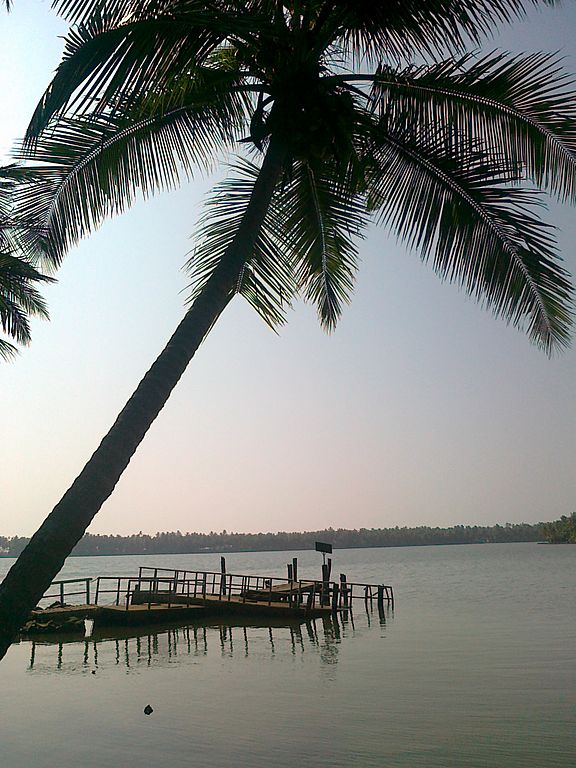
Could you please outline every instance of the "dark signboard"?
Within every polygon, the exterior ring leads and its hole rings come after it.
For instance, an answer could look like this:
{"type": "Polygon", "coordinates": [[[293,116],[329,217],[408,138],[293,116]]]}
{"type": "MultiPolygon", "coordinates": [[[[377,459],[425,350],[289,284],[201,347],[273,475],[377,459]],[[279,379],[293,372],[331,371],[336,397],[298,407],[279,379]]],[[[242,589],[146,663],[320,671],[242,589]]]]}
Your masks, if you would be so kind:
{"type": "Polygon", "coordinates": [[[332,545],[327,543],[317,542],[315,542],[315,550],[319,552],[330,554],[332,553],[332,545]]]}

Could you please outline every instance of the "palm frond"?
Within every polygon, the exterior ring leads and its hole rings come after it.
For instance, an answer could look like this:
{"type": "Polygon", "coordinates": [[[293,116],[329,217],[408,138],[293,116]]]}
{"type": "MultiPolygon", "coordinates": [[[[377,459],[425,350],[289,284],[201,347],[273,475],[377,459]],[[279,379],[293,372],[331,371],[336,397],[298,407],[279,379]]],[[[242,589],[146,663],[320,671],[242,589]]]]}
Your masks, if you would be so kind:
{"type": "Polygon", "coordinates": [[[113,12],[119,17],[129,17],[138,11],[139,6],[147,9],[153,5],[158,5],[157,0],[53,0],[52,7],[66,19],[69,21],[77,24],[82,22],[86,16],[105,11],[109,13],[113,12]]]}
{"type": "MultiPolygon", "coordinates": [[[[237,292],[242,295],[271,328],[275,328],[285,322],[286,313],[297,291],[293,262],[294,256],[292,243],[287,235],[284,219],[284,209],[277,192],[271,204],[251,257],[247,260],[237,287],[237,292]]],[[[232,175],[216,186],[206,201],[205,213],[201,218],[195,237],[197,243],[185,267],[191,278],[189,303],[197,298],[235,236],[248,204],[260,169],[248,161],[239,161],[231,169],[232,175]]]]}
{"type": "Polygon", "coordinates": [[[563,71],[556,56],[549,54],[536,54],[516,56],[495,52],[477,60],[471,56],[445,61],[432,66],[397,71],[381,70],[374,79],[373,99],[379,112],[409,113],[424,126],[432,130],[439,124],[450,125],[456,131],[496,149],[521,164],[525,176],[536,184],[551,189],[560,199],[576,201],[576,93],[572,79],[563,71]]]}
{"type": "Polygon", "coordinates": [[[560,0],[408,0],[390,0],[376,3],[371,0],[339,0],[339,2],[325,2],[326,13],[320,12],[320,17],[330,29],[338,22],[338,31],[347,52],[357,58],[365,57],[373,61],[412,61],[420,56],[431,57],[462,52],[471,44],[478,45],[487,37],[493,34],[502,23],[509,23],[524,17],[529,6],[557,5],[560,0]]]}
{"type": "MultiPolygon", "coordinates": [[[[329,330],[334,328],[341,313],[343,305],[349,301],[357,265],[357,250],[355,242],[362,234],[367,222],[365,202],[352,179],[342,175],[335,162],[322,164],[322,171],[306,162],[297,162],[276,192],[252,257],[247,263],[237,289],[273,328],[284,321],[286,309],[298,293],[316,305],[321,322],[329,330]]],[[[216,187],[207,204],[197,235],[198,243],[186,267],[192,276],[190,301],[198,296],[233,238],[246,208],[259,169],[254,164],[243,162],[233,167],[234,175],[216,187]]]]}
{"type": "MultiPolygon", "coordinates": [[[[29,316],[35,316],[47,318],[48,314],[45,302],[34,284],[52,282],[52,278],[42,274],[31,264],[24,259],[5,252],[0,252],[0,325],[3,332],[20,344],[27,345],[30,341],[30,333],[29,316]]],[[[0,338],[0,357],[6,360],[13,356],[16,352],[16,347],[7,341],[0,338]]]]}
{"type": "Polygon", "coordinates": [[[176,77],[181,78],[203,64],[224,40],[242,36],[253,37],[259,20],[246,14],[233,15],[222,13],[212,4],[191,1],[184,3],[146,3],[138,12],[131,3],[100,3],[95,11],[69,33],[66,41],[63,59],[51,83],[34,112],[26,136],[27,142],[32,142],[47,126],[52,118],[68,109],[77,114],[84,112],[98,114],[108,111],[114,105],[138,98],[142,90],[159,92],[168,89],[176,77]]]}
{"type": "Polygon", "coordinates": [[[200,11],[226,12],[241,14],[242,12],[257,13],[268,16],[276,14],[281,6],[276,0],[205,0],[201,2],[196,0],[52,0],[52,7],[70,22],[78,24],[96,14],[115,14],[118,18],[133,19],[149,17],[155,15],[188,11],[200,11]]]}
{"type": "Polygon", "coordinates": [[[0,167],[0,252],[17,254],[29,264],[50,271],[55,265],[51,259],[41,228],[36,221],[30,219],[18,213],[15,202],[20,185],[31,184],[37,177],[33,170],[14,164],[0,167]]]}
{"type": "Polygon", "coordinates": [[[156,191],[173,188],[183,176],[191,175],[197,167],[209,167],[217,154],[235,142],[246,128],[246,99],[242,93],[233,91],[234,75],[211,81],[210,88],[188,86],[186,96],[189,100],[189,106],[170,109],[145,93],[139,104],[134,104],[122,115],[119,109],[108,115],[60,119],[51,132],[44,134],[34,147],[25,147],[21,156],[38,163],[32,183],[21,185],[18,194],[18,209],[21,216],[40,223],[56,262],[60,261],[67,249],[100,224],[106,215],[119,213],[132,203],[139,190],[145,197],[156,191]]]}
{"type": "Polygon", "coordinates": [[[389,226],[412,247],[418,250],[423,260],[432,259],[435,270],[442,278],[459,283],[469,293],[499,316],[526,330],[531,339],[548,352],[567,344],[570,324],[572,289],[557,253],[552,228],[541,221],[533,212],[541,199],[532,191],[517,185],[517,168],[503,157],[484,152],[481,145],[472,145],[439,126],[435,133],[415,133],[405,126],[395,131],[389,124],[375,139],[369,201],[379,220],[389,226]]]}
{"type": "Polygon", "coordinates": [[[284,227],[289,236],[295,259],[298,285],[305,298],[316,305],[320,321],[327,330],[334,329],[345,304],[350,300],[357,268],[357,241],[362,235],[367,223],[365,200],[351,175],[355,174],[354,166],[346,173],[334,162],[325,161],[320,167],[304,162],[296,163],[291,180],[282,193],[284,211],[284,227]]]}
{"type": "Polygon", "coordinates": [[[17,348],[12,344],[1,338],[0,339],[0,356],[4,361],[8,361],[14,358],[18,353],[17,348]]]}

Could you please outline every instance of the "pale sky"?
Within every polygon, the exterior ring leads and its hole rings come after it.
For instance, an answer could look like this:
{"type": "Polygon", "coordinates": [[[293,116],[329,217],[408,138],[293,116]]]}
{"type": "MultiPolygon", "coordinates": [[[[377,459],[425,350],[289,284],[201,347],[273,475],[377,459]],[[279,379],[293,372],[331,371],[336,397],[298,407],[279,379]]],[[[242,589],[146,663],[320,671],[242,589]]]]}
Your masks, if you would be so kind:
{"type": "MultiPolygon", "coordinates": [[[[89,531],[96,533],[153,533],[159,530],[204,531],[264,531],[429,525],[486,524],[553,519],[576,509],[576,353],[574,348],[550,360],[520,333],[480,308],[454,286],[442,283],[427,266],[377,228],[361,247],[362,262],[353,301],[332,337],[320,330],[312,307],[298,305],[278,337],[237,297],[206,340],[89,531]]],[[[162,195],[109,222],[67,256],[56,285],[46,290],[52,321],[33,323],[33,344],[11,364],[0,364],[0,535],[31,535],[75,478],[182,317],[186,277],[182,270],[208,181],[198,180],[171,194],[162,195]]],[[[0,150],[5,153],[22,132],[59,59],[65,26],[54,17],[47,2],[17,0],[12,14],[0,13],[0,150]]],[[[561,10],[545,10],[505,33],[494,45],[517,51],[563,50],[567,68],[576,74],[576,8],[569,0],[561,10]]],[[[561,227],[559,239],[567,268],[576,275],[576,209],[552,207],[548,219],[561,227]]]]}

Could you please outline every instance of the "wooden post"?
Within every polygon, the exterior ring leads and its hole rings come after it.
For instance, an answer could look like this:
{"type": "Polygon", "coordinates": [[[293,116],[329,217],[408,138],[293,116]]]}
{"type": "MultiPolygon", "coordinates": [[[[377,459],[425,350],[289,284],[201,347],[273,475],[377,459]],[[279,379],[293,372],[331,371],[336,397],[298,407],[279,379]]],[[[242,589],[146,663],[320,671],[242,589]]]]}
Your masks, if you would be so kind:
{"type": "Polygon", "coordinates": [[[220,594],[226,596],[226,564],[225,557],[221,556],[221,577],[220,594]]]}
{"type": "Polygon", "coordinates": [[[345,574],[340,574],[340,585],[344,608],[348,608],[349,602],[347,583],[347,578],[345,574]]]}
{"type": "Polygon", "coordinates": [[[329,592],[329,585],[330,563],[330,558],[328,564],[323,564],[322,569],[322,588],[321,605],[329,605],[330,601],[329,592]]]}
{"type": "Polygon", "coordinates": [[[298,581],[298,562],[297,557],[294,557],[292,561],[293,579],[294,581],[298,581]]]}
{"type": "Polygon", "coordinates": [[[379,610],[382,609],[383,611],[384,599],[384,586],[382,585],[378,585],[377,600],[379,610]]]}
{"type": "Polygon", "coordinates": [[[173,588],[174,594],[177,594],[178,587],[178,583],[179,571],[175,569],[174,573],[173,588]]]}
{"type": "Polygon", "coordinates": [[[87,577],[86,582],[86,605],[90,604],[90,583],[91,579],[87,577]]]}
{"type": "Polygon", "coordinates": [[[309,591],[307,599],[306,608],[306,614],[310,613],[314,606],[315,596],[315,584],[312,589],[312,590],[309,591]]]}
{"type": "Polygon", "coordinates": [[[338,583],[334,583],[333,587],[332,602],[332,610],[335,614],[338,610],[339,590],[339,588],[338,583]]]}
{"type": "Polygon", "coordinates": [[[294,579],[293,570],[293,565],[289,563],[288,565],[287,563],[287,569],[288,579],[291,583],[294,579]]]}

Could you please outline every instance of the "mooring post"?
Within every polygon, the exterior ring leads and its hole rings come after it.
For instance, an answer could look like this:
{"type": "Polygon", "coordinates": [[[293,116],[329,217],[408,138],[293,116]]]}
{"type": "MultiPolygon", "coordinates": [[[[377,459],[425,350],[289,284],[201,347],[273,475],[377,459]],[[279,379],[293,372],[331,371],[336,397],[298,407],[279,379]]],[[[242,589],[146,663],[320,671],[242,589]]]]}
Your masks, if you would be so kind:
{"type": "Polygon", "coordinates": [[[173,587],[174,594],[178,593],[177,592],[178,586],[179,570],[175,570],[174,572],[173,587]]]}
{"type": "Polygon", "coordinates": [[[294,579],[293,574],[293,565],[289,563],[287,565],[287,573],[288,579],[291,583],[294,579]]]}
{"type": "Polygon", "coordinates": [[[330,558],[327,564],[323,564],[322,569],[322,586],[321,605],[328,605],[330,602],[329,592],[330,558]]]}
{"type": "Polygon", "coordinates": [[[340,574],[340,585],[343,602],[344,608],[348,608],[349,603],[347,583],[347,578],[345,574],[340,574]]]}
{"type": "Polygon", "coordinates": [[[226,564],[225,557],[221,556],[220,561],[221,559],[221,575],[220,594],[226,596],[226,564]]]}
{"type": "Polygon", "coordinates": [[[306,604],[306,614],[310,613],[314,607],[315,599],[316,588],[314,583],[312,590],[309,591],[306,604]]]}
{"type": "Polygon", "coordinates": [[[383,610],[384,602],[384,586],[382,585],[378,585],[377,592],[377,598],[378,608],[383,610]]]}
{"type": "Polygon", "coordinates": [[[294,581],[298,581],[298,561],[297,557],[294,557],[292,561],[293,579],[294,581]]]}
{"type": "Polygon", "coordinates": [[[339,587],[337,583],[333,583],[332,605],[332,609],[333,613],[337,613],[338,609],[339,593],[339,587]]]}

